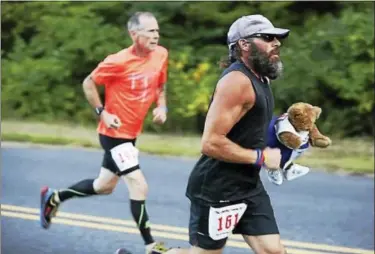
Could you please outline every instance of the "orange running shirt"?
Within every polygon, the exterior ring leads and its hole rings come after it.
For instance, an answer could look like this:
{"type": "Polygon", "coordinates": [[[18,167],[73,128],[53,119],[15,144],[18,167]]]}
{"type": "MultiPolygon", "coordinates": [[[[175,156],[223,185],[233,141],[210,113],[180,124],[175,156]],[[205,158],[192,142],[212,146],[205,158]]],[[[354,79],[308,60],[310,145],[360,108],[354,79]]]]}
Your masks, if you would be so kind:
{"type": "Polygon", "coordinates": [[[101,134],[116,138],[134,139],[141,133],[144,120],[152,103],[157,101],[160,90],[167,80],[168,52],[165,48],[159,46],[146,57],[138,57],[132,53],[133,45],[107,57],[97,67],[91,74],[92,79],[96,84],[105,86],[105,110],[110,113],[118,116],[122,123],[120,129],[107,128],[102,120],[100,120],[97,130],[101,134]]]}

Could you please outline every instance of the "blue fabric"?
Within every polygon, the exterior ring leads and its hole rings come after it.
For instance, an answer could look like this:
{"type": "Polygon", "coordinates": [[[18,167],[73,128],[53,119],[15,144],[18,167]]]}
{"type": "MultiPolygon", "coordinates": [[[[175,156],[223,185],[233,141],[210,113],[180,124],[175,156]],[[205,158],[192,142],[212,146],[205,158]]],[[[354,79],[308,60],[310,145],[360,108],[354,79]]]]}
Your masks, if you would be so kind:
{"type": "MultiPolygon", "coordinates": [[[[268,128],[267,137],[267,146],[273,148],[279,148],[281,151],[282,159],[281,157],[280,167],[283,168],[286,162],[290,160],[293,150],[293,149],[287,147],[281,143],[278,139],[276,135],[276,131],[274,127],[277,121],[280,117],[281,116],[274,116],[271,121],[268,128]]],[[[308,149],[309,145],[309,143],[307,142],[299,147],[299,150],[304,150],[308,149]]]]}

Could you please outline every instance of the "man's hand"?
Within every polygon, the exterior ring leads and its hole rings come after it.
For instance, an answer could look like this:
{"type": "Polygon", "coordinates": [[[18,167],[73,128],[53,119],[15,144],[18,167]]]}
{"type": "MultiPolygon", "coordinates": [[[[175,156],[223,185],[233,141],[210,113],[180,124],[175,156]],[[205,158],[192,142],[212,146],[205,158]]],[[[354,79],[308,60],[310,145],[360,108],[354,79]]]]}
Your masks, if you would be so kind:
{"type": "Polygon", "coordinates": [[[281,154],[281,153],[280,149],[276,148],[270,148],[268,147],[264,149],[263,152],[265,159],[264,163],[267,168],[271,170],[276,170],[280,168],[281,154]]]}
{"type": "Polygon", "coordinates": [[[103,110],[103,111],[100,116],[103,121],[105,124],[107,128],[111,128],[118,129],[122,124],[120,120],[117,115],[108,113],[106,110],[103,110]]]}
{"type": "Polygon", "coordinates": [[[167,117],[167,112],[166,107],[162,106],[163,107],[158,107],[153,110],[153,122],[158,124],[162,124],[166,121],[167,117]]]}

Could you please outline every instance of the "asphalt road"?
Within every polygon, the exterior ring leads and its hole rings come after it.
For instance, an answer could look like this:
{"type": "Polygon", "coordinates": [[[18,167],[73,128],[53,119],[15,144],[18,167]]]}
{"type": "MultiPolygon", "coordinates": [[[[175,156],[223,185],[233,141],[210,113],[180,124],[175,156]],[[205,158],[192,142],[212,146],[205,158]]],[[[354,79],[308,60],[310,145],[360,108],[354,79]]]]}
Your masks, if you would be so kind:
{"type": "MultiPolygon", "coordinates": [[[[7,145],[1,147],[1,246],[3,254],[24,253],[30,254],[51,253],[62,253],[66,254],[81,253],[112,253],[119,247],[125,246],[136,254],[144,253],[141,239],[133,223],[129,208],[128,193],[125,185],[122,181],[111,196],[99,196],[70,200],[62,205],[58,216],[49,230],[42,230],[38,220],[39,198],[40,188],[45,185],[56,188],[65,188],[81,179],[96,178],[101,161],[102,152],[98,150],[60,147],[49,148],[34,146],[28,147],[7,145]]],[[[374,179],[369,177],[340,175],[321,172],[312,172],[305,177],[285,184],[280,187],[270,184],[262,172],[262,179],[273,203],[282,238],[290,253],[310,254],[323,253],[374,253],[374,179]]],[[[188,176],[195,160],[154,156],[141,154],[141,166],[148,180],[150,189],[147,207],[151,222],[151,227],[157,240],[165,241],[168,245],[187,247],[187,230],[189,211],[189,203],[184,194],[188,176]]],[[[230,240],[224,253],[249,253],[240,238],[235,237],[230,240]]]]}

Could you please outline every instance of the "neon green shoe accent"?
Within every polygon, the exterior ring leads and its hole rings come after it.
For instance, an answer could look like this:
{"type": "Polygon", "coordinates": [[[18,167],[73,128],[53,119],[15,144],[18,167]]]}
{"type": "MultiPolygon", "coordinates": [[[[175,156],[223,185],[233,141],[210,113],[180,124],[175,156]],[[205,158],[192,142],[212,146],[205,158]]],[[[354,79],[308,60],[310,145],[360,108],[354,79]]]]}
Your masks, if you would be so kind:
{"type": "Polygon", "coordinates": [[[168,252],[166,251],[171,250],[165,246],[163,242],[157,242],[153,248],[152,247],[152,251],[157,251],[161,253],[168,252]]]}

